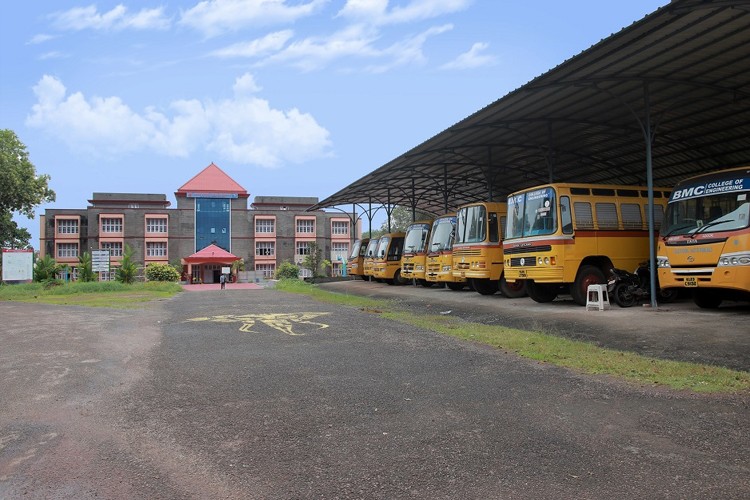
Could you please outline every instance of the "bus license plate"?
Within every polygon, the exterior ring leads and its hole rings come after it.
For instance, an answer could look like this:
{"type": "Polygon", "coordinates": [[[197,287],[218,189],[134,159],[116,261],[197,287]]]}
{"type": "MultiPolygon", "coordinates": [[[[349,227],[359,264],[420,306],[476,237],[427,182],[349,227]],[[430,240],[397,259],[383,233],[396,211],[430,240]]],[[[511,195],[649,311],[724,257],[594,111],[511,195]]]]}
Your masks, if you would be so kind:
{"type": "Polygon", "coordinates": [[[686,277],[684,281],[684,286],[687,287],[698,287],[698,281],[696,277],[686,277]]]}
{"type": "Polygon", "coordinates": [[[527,276],[527,271],[525,270],[519,270],[519,278],[526,278],[527,276]]]}
{"type": "Polygon", "coordinates": [[[465,271],[461,271],[460,275],[461,275],[462,278],[465,278],[465,271]]]}

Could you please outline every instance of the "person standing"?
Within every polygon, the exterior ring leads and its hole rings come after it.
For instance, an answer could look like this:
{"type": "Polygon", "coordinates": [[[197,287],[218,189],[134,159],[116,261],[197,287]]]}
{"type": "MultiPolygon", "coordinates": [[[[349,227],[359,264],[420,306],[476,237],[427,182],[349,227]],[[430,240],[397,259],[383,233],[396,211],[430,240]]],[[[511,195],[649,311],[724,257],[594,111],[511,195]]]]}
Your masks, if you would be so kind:
{"type": "Polygon", "coordinates": [[[226,276],[223,274],[221,274],[220,279],[220,287],[222,290],[225,289],[226,283],[226,276]]]}

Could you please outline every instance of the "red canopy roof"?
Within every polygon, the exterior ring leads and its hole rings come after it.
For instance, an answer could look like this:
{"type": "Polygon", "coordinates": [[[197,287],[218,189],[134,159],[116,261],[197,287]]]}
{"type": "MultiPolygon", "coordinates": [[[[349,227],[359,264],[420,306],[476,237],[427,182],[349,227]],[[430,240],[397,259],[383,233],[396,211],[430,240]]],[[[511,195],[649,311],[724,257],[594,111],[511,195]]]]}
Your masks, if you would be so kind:
{"type": "Polygon", "coordinates": [[[186,195],[188,193],[219,193],[236,194],[241,197],[248,197],[249,195],[246,190],[213,163],[196,175],[181,187],[177,190],[176,194],[186,195]]]}
{"type": "Polygon", "coordinates": [[[187,263],[230,263],[240,259],[240,258],[213,244],[211,244],[203,249],[183,259],[187,263]]]}

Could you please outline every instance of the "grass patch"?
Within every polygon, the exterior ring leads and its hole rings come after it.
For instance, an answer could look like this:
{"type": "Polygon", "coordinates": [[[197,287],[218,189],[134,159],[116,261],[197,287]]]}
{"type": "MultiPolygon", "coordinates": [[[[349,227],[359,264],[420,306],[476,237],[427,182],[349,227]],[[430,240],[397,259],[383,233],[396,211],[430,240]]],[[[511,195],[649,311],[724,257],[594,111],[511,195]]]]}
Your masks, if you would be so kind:
{"type": "Polygon", "coordinates": [[[530,359],[575,370],[582,373],[608,375],[639,384],[660,385],[675,389],[704,393],[730,393],[750,390],[750,373],[696,363],[662,360],[647,357],[632,353],[602,348],[592,344],[543,333],[518,330],[504,327],[468,322],[456,317],[400,311],[391,301],[376,300],[324,291],[315,286],[295,280],[279,283],[276,288],[288,292],[305,294],[315,299],[335,304],[354,306],[370,312],[375,312],[388,319],[462,339],[482,343],[530,359]]]}
{"type": "Polygon", "coordinates": [[[135,308],[145,302],[170,297],[183,290],[179,284],[168,282],[158,282],[136,283],[128,285],[117,282],[73,282],[55,286],[47,287],[40,283],[0,286],[0,300],[63,305],[76,305],[94,307],[127,308],[135,308]]]}

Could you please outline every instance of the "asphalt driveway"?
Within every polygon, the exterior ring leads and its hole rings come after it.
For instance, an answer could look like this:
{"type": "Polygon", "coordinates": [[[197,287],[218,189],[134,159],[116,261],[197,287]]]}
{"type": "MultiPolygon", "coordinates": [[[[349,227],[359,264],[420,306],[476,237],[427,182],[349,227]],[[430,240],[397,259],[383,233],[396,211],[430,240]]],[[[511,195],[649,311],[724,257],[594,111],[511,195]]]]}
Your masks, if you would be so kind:
{"type": "Polygon", "coordinates": [[[0,498],[498,498],[747,498],[750,494],[750,413],[748,395],[706,396],[628,385],[603,377],[586,377],[499,351],[398,324],[357,309],[329,305],[267,289],[186,293],[133,314],[119,311],[1,303],[3,347],[0,360],[0,498]]]}

